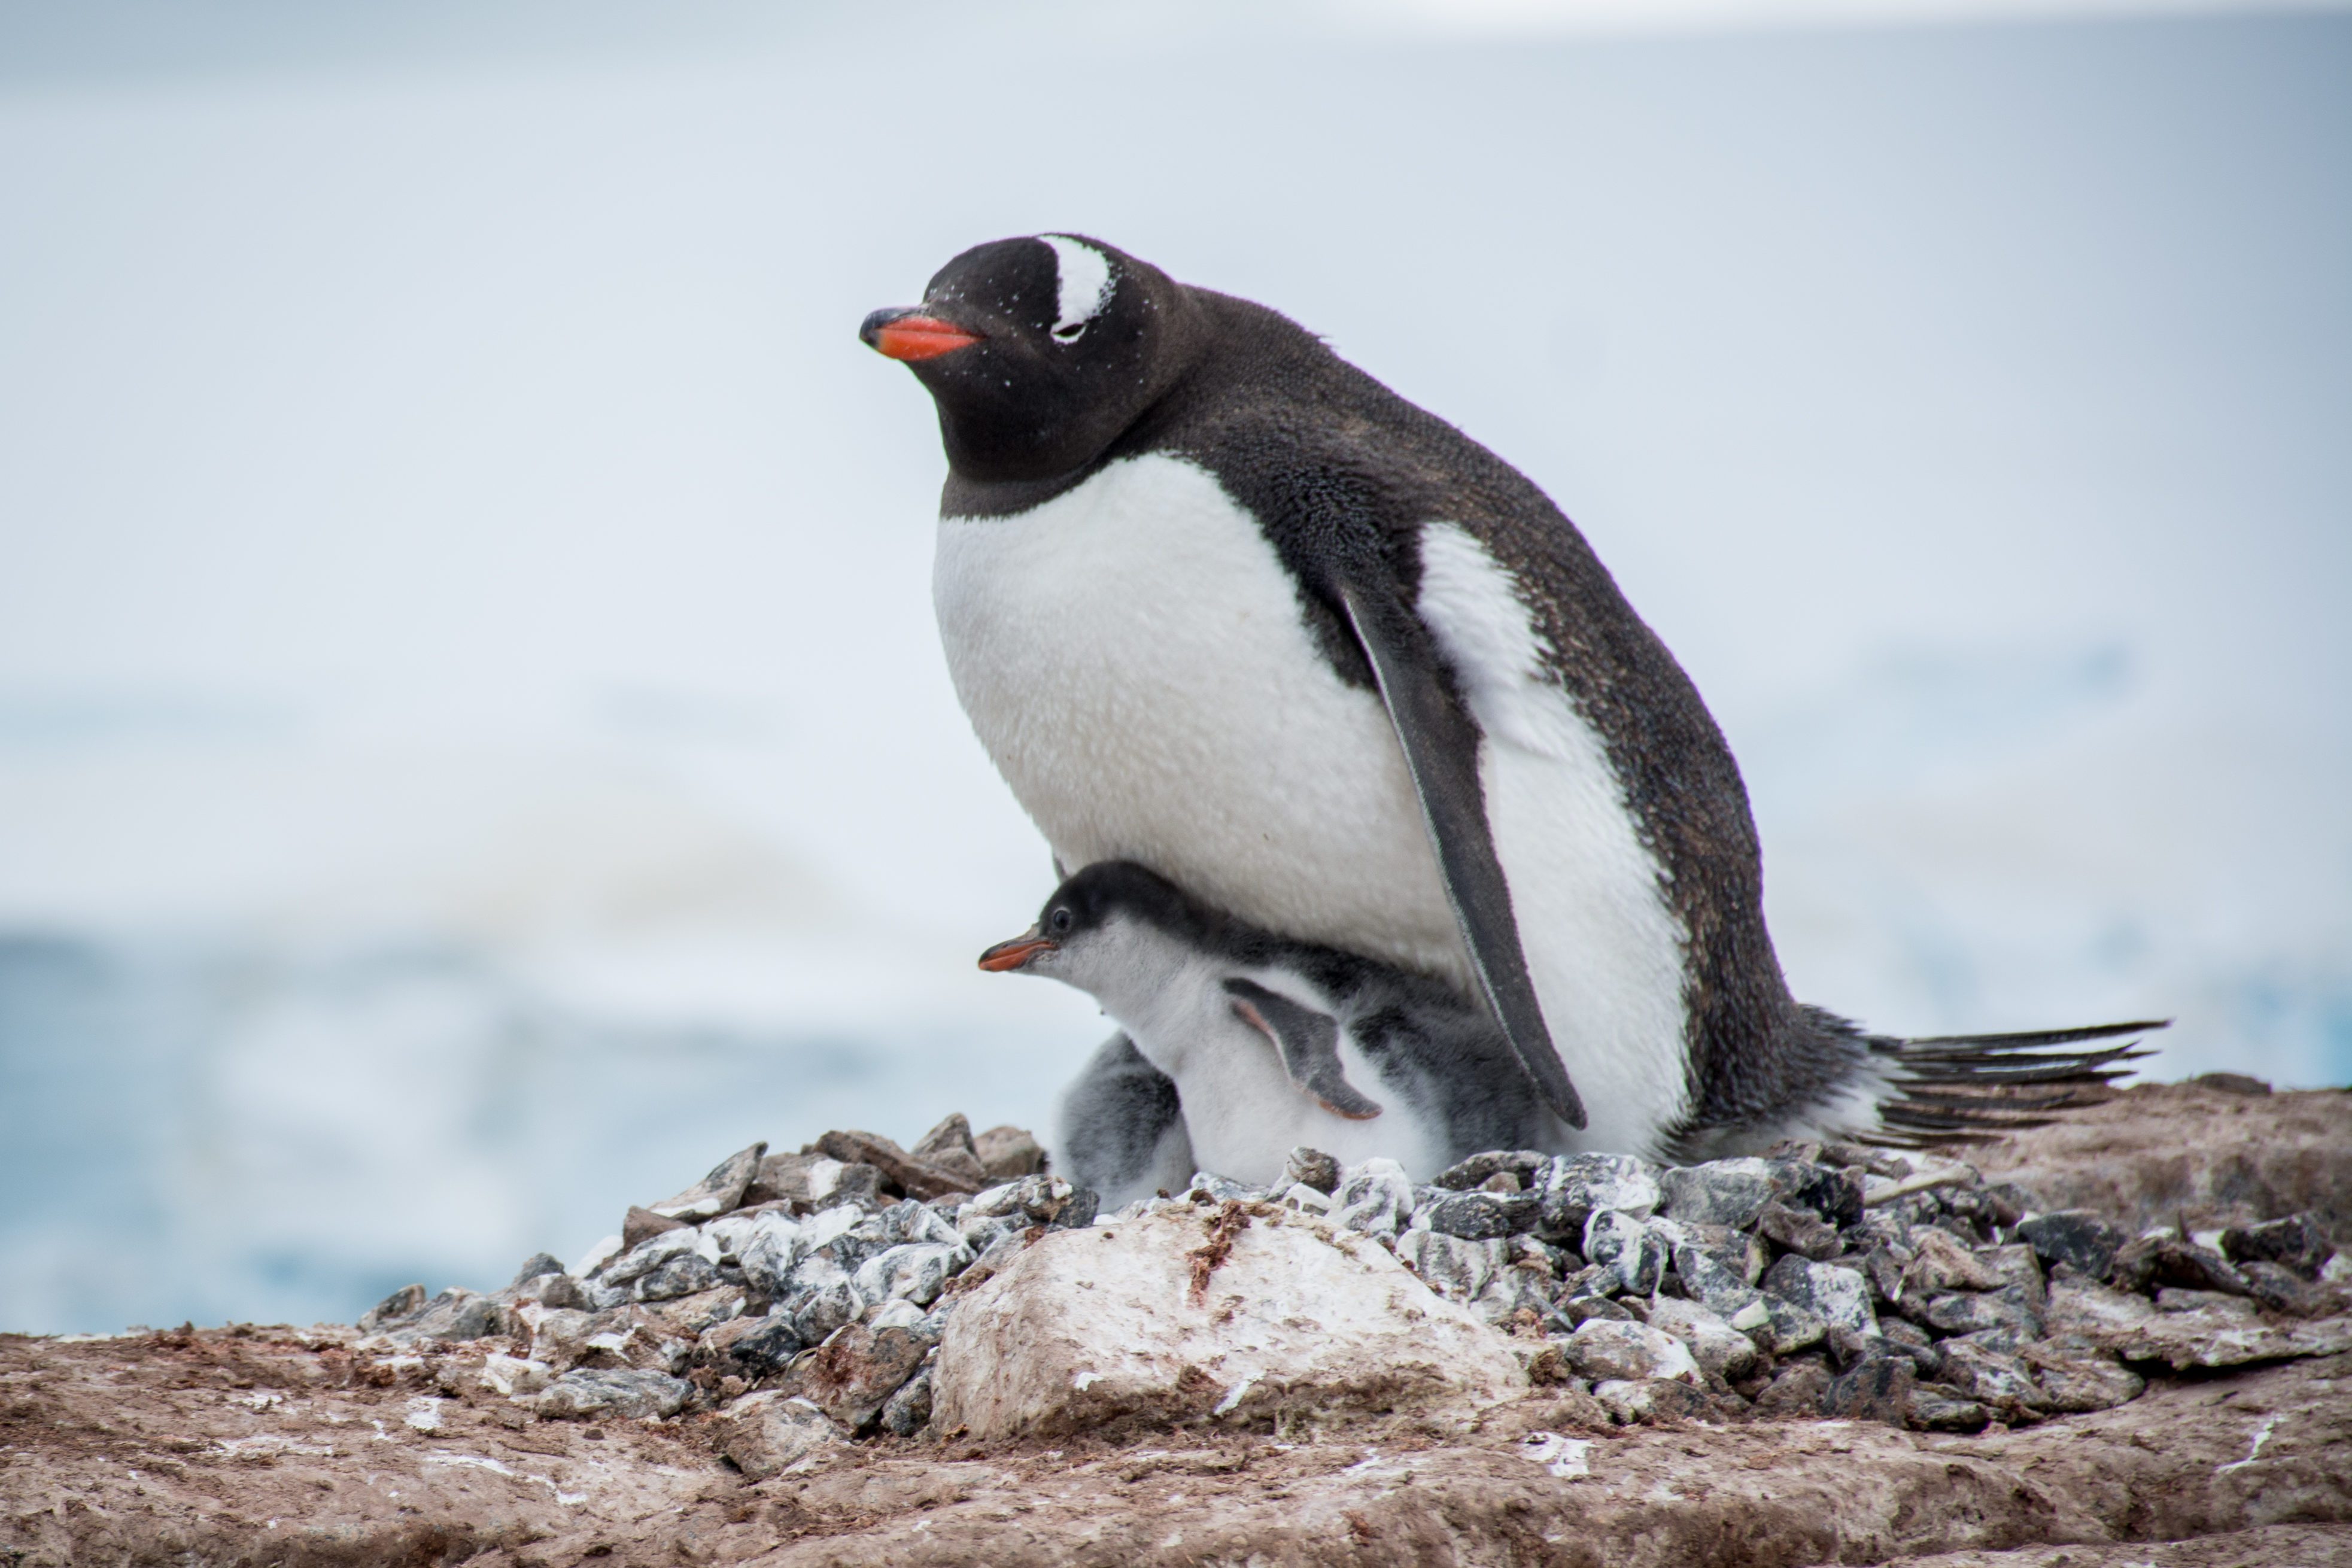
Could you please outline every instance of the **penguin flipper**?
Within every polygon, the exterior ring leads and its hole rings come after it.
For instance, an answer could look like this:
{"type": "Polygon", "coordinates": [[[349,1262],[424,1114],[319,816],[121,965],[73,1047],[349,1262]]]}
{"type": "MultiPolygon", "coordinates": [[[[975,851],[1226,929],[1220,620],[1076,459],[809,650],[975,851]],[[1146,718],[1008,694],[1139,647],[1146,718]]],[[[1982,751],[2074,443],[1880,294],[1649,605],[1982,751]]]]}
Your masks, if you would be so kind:
{"type": "Polygon", "coordinates": [[[1380,694],[1401,744],[1437,856],[1447,892],[1489,1005],[1548,1106],[1572,1128],[1586,1128],[1586,1111],[1551,1039],[1521,948],[1509,888],[1492,839],[1478,769],[1481,732],[1447,684],[1425,629],[1392,595],[1343,581],[1338,592],[1350,628],[1370,664],[1380,694]]]}
{"type": "Polygon", "coordinates": [[[1291,1079],[1330,1111],[1349,1120],[1369,1120],[1381,1115],[1383,1107],[1361,1094],[1347,1079],[1338,1052],[1338,1025],[1334,1019],[1252,982],[1235,977],[1223,982],[1236,1015],[1272,1040],[1291,1079]]]}

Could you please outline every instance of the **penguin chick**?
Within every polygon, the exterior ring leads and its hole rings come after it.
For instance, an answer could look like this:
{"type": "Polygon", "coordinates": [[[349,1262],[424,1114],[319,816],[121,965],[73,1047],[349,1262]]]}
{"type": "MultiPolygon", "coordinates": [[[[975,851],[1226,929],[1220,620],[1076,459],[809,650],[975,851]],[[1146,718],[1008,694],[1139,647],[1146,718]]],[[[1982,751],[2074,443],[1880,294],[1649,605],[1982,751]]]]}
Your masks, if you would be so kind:
{"type": "Polygon", "coordinates": [[[1143,1114],[1108,1129],[1092,1119],[1108,1069],[1090,1069],[1065,1110],[1065,1147],[1087,1149],[1086,1179],[1106,1183],[1105,1203],[1115,1205],[1150,1192],[1160,1170],[1179,1137],[1198,1166],[1252,1184],[1273,1182],[1292,1147],[1309,1144],[1349,1164],[1375,1155],[1395,1158],[1418,1180],[1482,1149],[1565,1149],[1570,1129],[1548,1109],[1500,1027],[1445,984],[1363,957],[1280,938],[1201,905],[1164,879],[1135,863],[1112,860],[1082,868],[1051,896],[1034,928],[983,952],[982,969],[1045,975],[1091,994],[1124,1029],[1130,1050],[1173,1084],[1181,1124],[1143,1114]]]}

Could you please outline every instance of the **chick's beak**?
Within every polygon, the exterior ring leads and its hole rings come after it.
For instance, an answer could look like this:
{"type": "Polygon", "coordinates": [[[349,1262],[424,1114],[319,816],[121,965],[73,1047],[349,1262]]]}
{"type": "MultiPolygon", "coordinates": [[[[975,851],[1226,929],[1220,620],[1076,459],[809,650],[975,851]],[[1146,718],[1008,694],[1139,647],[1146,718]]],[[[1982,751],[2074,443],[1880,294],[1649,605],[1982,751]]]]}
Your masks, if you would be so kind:
{"type": "Polygon", "coordinates": [[[916,362],[935,358],[982,341],[980,336],[914,307],[879,310],[869,314],[860,327],[860,340],[886,357],[904,362],[916,362]]]}
{"type": "Polygon", "coordinates": [[[1001,942],[986,949],[978,960],[979,967],[988,972],[1013,972],[1024,968],[1039,954],[1055,950],[1058,945],[1034,928],[1018,937],[1001,942]]]}

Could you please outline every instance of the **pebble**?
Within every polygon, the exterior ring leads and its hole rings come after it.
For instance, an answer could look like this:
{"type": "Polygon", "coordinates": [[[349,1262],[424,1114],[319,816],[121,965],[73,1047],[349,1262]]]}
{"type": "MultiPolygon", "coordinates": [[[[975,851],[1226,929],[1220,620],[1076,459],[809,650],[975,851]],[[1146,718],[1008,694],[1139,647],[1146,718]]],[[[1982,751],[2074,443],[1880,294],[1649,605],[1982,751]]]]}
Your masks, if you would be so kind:
{"type": "Polygon", "coordinates": [[[1835,1264],[1813,1261],[1790,1252],[1775,1263],[1761,1279],[1762,1289],[1811,1312],[1830,1327],[1843,1328],[1865,1336],[1879,1333],[1867,1280],[1857,1269],[1835,1264]]]}
{"type": "Polygon", "coordinates": [[[1596,1380],[1672,1379],[1688,1382],[1704,1382],[1699,1364],[1688,1345],[1664,1330],[1641,1323],[1598,1318],[1583,1322],[1561,1345],[1570,1368],[1578,1375],[1596,1380]]]}
{"type": "Polygon", "coordinates": [[[1333,1195],[1331,1219],[1339,1226],[1370,1237],[1394,1237],[1406,1225],[1412,1214],[1412,1186],[1398,1161],[1374,1157],[1345,1170],[1333,1195]]]}
{"type": "Polygon", "coordinates": [[[691,1384],[657,1371],[573,1369],[554,1378],[544,1389],[527,1401],[543,1417],[614,1416],[635,1419],[673,1415],[682,1409],[693,1392],[691,1384]]]}
{"type": "Polygon", "coordinates": [[[1303,1146],[1292,1148],[1286,1158],[1280,1184],[1286,1188],[1302,1184],[1328,1197],[1336,1192],[1341,1179],[1341,1167],[1335,1157],[1326,1152],[1303,1146]]]}
{"type": "MultiPolygon", "coordinates": [[[[1982,1183],[1970,1169],[1835,1144],[1785,1143],[1768,1155],[1667,1169],[1628,1156],[1499,1151],[1473,1155],[1417,1188],[1391,1159],[1347,1166],[1314,1148],[1293,1149],[1277,1183],[1259,1189],[1202,1172],[1177,1199],[1144,1199],[1117,1217],[1121,1225],[1180,1205],[1198,1226],[1237,1201],[1270,1223],[1336,1227],[1385,1246],[1430,1289],[1517,1335],[1517,1358],[1549,1383],[1594,1385],[1591,1408],[1621,1422],[1729,1413],[1736,1384],[1765,1415],[1874,1420],[1948,1432],[2114,1407],[2146,1386],[2119,1356],[2200,1366],[2340,1349],[2352,1339],[2341,1314],[2351,1271],[2310,1215],[2190,1236],[2168,1228],[2136,1237],[2088,1210],[2039,1213],[2031,1192],[1982,1183]]],[[[399,1349],[489,1339],[473,1382],[548,1415],[644,1417],[712,1404],[679,1374],[767,1385],[722,1407],[722,1426],[748,1475],[806,1467],[852,1434],[877,1429],[909,1437],[929,1425],[936,1348],[951,1313],[1046,1232],[1095,1225],[1108,1242],[1117,1232],[1091,1194],[1047,1173],[1034,1139],[1012,1127],[977,1135],[951,1115],[908,1150],[871,1133],[835,1133],[796,1154],[740,1150],[676,1197],[629,1210],[624,1226],[570,1268],[535,1253],[497,1293],[404,1287],[361,1318],[362,1331],[399,1349]]]]}
{"type": "Polygon", "coordinates": [[[2088,1279],[2102,1279],[2108,1276],[2119,1249],[2131,1239],[2128,1232],[2084,1210],[2068,1210],[2028,1216],[2016,1226],[2017,1235],[2047,1264],[2065,1263],[2088,1279]]]}
{"type": "Polygon", "coordinates": [[[1703,1372],[1727,1382],[1738,1382],[1751,1374],[1759,1365],[1759,1353],[1754,1342],[1718,1315],[1698,1302],[1662,1296],[1649,1304],[1648,1326],[1672,1335],[1685,1343],[1703,1372]]]}
{"type": "Polygon", "coordinates": [[[1906,1356],[1867,1356],[1830,1381],[1822,1395],[1821,1412],[1826,1417],[1875,1421],[1899,1426],[1906,1426],[1911,1398],[1917,1375],[1914,1363],[1906,1356]]]}
{"type": "Polygon", "coordinates": [[[1549,1240],[1580,1243],[1592,1212],[1610,1208],[1640,1219],[1654,1215],[1663,1199],[1659,1166],[1629,1155],[1576,1154],[1558,1157],[1538,1169],[1526,1185],[1538,1199],[1538,1234],[1549,1240]]]}
{"type": "Polygon", "coordinates": [[[844,1443],[845,1434],[812,1401],[778,1391],[763,1391],[736,1400],[718,1425],[718,1447],[753,1483],[808,1466],[813,1460],[844,1443]]]}
{"type": "Polygon", "coordinates": [[[2242,1267],[2254,1261],[2280,1266],[2308,1280],[2316,1280],[2335,1249],[2314,1215],[2300,1214],[2259,1225],[2224,1229],[2220,1238],[2221,1250],[2228,1259],[2242,1267]]]}
{"type": "Polygon", "coordinates": [[[1614,1281],[1612,1293],[1647,1295],[1658,1289],[1670,1255],[1665,1235],[1651,1223],[1620,1210],[1604,1208],[1594,1210],[1589,1217],[1583,1239],[1583,1255],[1593,1264],[1611,1271],[1614,1281]]]}

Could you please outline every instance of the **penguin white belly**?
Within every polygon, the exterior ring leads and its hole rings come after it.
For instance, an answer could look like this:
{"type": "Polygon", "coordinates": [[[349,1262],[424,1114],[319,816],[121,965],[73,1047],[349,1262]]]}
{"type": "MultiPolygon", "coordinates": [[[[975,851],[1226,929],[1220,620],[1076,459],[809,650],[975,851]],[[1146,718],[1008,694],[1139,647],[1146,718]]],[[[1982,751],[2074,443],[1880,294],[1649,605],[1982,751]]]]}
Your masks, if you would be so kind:
{"type": "Polygon", "coordinates": [[[983,746],[1067,869],[1114,858],[1136,860],[1249,922],[1472,984],[1471,972],[1397,741],[1375,693],[1343,683],[1308,636],[1294,583],[1253,519],[1198,465],[1150,454],[1112,464],[1071,491],[1013,517],[942,519],[934,569],[935,606],[952,681],[983,746]]]}
{"type": "Polygon", "coordinates": [[[1682,930],[1666,902],[1660,865],[1646,847],[1601,739],[1543,668],[1538,634],[1507,573],[1477,539],[1455,524],[1432,522],[1422,530],[1419,613],[1456,671],[1485,737],[1480,776],[1493,841],[1510,889],[1524,955],[1555,1044],[1587,1110],[1590,1123],[1575,1141],[1586,1149],[1653,1153],[1658,1132],[1680,1121],[1688,1104],[1682,930]]]}

